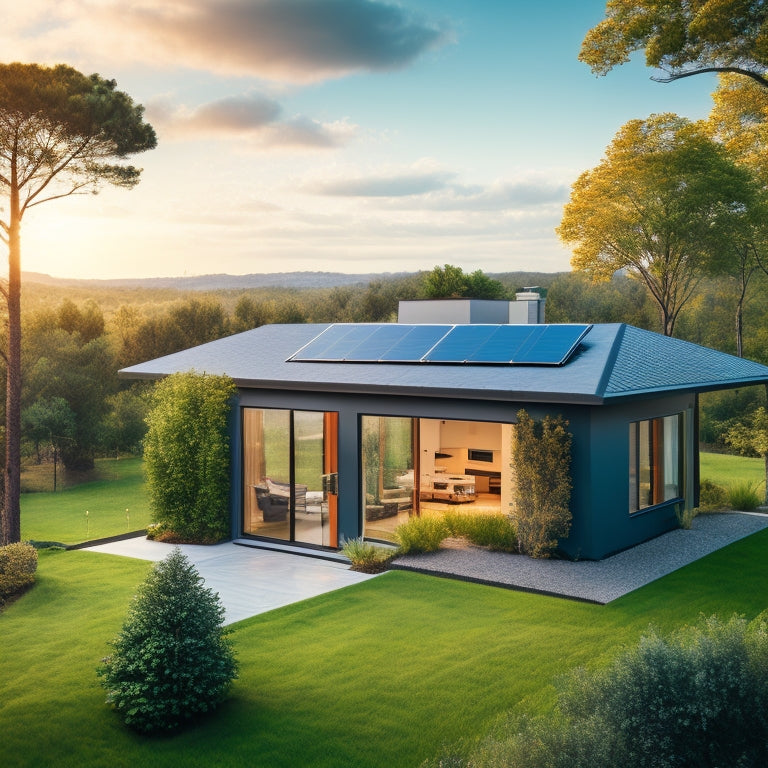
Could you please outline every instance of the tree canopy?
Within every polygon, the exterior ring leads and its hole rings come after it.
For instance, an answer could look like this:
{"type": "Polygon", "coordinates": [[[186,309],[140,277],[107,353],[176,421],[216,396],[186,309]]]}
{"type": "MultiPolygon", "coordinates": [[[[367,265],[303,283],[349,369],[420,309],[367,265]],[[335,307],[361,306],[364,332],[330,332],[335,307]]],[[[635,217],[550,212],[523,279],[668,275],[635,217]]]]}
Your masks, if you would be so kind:
{"type": "Polygon", "coordinates": [[[753,189],[750,174],[731,160],[726,151],[709,137],[703,125],[668,113],[626,123],[615,137],[600,164],[577,178],[557,233],[565,243],[574,244],[572,266],[597,280],[608,280],[620,269],[643,282],[660,310],[663,334],[672,336],[677,318],[705,272],[717,270],[717,261],[743,212],[752,202],[753,189]]]}
{"type": "Polygon", "coordinates": [[[667,76],[654,79],[669,81],[705,72],[731,72],[748,77],[763,87],[768,87],[768,8],[763,0],[607,0],[605,19],[588,32],[583,42],[579,57],[598,75],[604,75],[614,67],[627,62],[633,52],[644,49],[646,65],[664,70],[667,76]]]}
{"type": "Polygon", "coordinates": [[[87,76],[68,66],[45,67],[35,64],[12,63],[0,65],[0,195],[6,198],[0,219],[0,238],[8,247],[8,280],[0,289],[7,305],[6,386],[6,436],[3,488],[2,542],[18,541],[20,536],[21,350],[21,223],[27,210],[43,203],[72,195],[96,192],[103,183],[131,189],[138,183],[141,170],[122,162],[130,155],[156,147],[156,136],[152,126],[143,121],[143,107],[135,104],[128,95],[117,90],[115,81],[104,79],[96,74],[87,76]]]}
{"type": "Polygon", "coordinates": [[[425,274],[423,280],[423,292],[426,298],[460,298],[497,299],[506,298],[507,290],[501,282],[487,276],[479,269],[469,274],[464,273],[461,267],[445,264],[444,267],[437,266],[431,271],[425,274]]]}

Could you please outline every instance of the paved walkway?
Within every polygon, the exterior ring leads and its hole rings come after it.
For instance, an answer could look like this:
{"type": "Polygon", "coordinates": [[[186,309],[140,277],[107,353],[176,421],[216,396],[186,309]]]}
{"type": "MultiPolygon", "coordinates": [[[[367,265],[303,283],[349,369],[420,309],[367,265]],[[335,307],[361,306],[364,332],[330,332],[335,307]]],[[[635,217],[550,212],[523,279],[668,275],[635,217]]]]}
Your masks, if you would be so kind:
{"type": "Polygon", "coordinates": [[[571,561],[552,559],[533,559],[525,556],[494,552],[457,542],[434,553],[402,556],[396,559],[394,567],[527,591],[573,598],[605,604],[742,538],[768,527],[768,514],[736,513],[704,514],[695,518],[691,530],[678,529],[601,561],[571,561]]]}
{"type": "MultiPolygon", "coordinates": [[[[229,624],[267,611],[367,580],[373,576],[350,571],[347,563],[333,561],[238,545],[229,542],[213,546],[179,545],[182,551],[194,565],[205,581],[206,586],[218,593],[225,608],[225,623],[229,624]]],[[[155,561],[163,560],[175,545],[151,541],[142,536],[93,546],[81,550],[155,561]]]]}

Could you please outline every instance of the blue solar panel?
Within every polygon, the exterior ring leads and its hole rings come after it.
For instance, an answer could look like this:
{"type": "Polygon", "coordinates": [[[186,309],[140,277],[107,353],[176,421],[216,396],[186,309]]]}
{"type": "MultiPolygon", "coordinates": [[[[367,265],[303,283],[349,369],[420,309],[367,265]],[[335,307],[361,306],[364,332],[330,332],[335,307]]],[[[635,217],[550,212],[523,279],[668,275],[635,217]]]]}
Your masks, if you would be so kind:
{"type": "Polygon", "coordinates": [[[378,326],[373,333],[352,349],[348,353],[345,359],[363,362],[377,361],[405,336],[410,332],[410,325],[383,324],[378,326]]]}
{"type": "Polygon", "coordinates": [[[543,326],[537,325],[504,325],[498,327],[497,331],[486,343],[479,347],[470,360],[474,363],[507,363],[511,364],[517,362],[518,353],[521,348],[529,344],[539,333],[543,326]]]}
{"type": "Polygon", "coordinates": [[[542,331],[532,344],[527,344],[519,350],[515,363],[525,364],[561,365],[569,358],[591,326],[575,325],[542,325],[542,331]]]}
{"type": "Polygon", "coordinates": [[[371,336],[379,326],[367,324],[356,325],[350,324],[340,324],[330,326],[318,336],[293,355],[291,359],[306,361],[343,361],[347,353],[359,345],[365,339],[371,336]]]}
{"type": "Polygon", "coordinates": [[[379,359],[385,362],[421,362],[428,353],[446,334],[451,332],[453,326],[447,325],[413,325],[404,327],[410,327],[409,332],[379,359]]]}
{"type": "Polygon", "coordinates": [[[311,362],[363,362],[523,365],[562,365],[569,359],[592,326],[586,325],[455,325],[359,324],[337,324],[331,326],[292,356],[289,360],[311,362]]]}
{"type": "Polygon", "coordinates": [[[477,350],[479,344],[483,344],[486,339],[491,336],[498,330],[498,326],[488,325],[465,325],[456,326],[429,351],[424,360],[430,362],[463,362],[469,359],[477,350]]]}

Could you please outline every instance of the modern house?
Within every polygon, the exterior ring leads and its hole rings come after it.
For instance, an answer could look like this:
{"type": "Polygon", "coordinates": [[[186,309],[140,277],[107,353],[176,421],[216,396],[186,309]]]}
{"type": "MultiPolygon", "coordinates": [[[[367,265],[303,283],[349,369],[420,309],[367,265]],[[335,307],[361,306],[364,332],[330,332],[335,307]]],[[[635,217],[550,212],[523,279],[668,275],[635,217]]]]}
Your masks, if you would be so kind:
{"type": "Polygon", "coordinates": [[[525,292],[518,302],[402,302],[398,323],[265,326],[122,370],[125,378],[155,379],[183,371],[229,375],[239,388],[232,416],[231,537],[325,551],[335,550],[346,538],[390,539],[395,526],[412,515],[450,510],[514,513],[513,431],[521,408],[537,419],[549,414],[567,418],[572,436],[572,529],[559,546],[568,556],[597,560],[678,527],[678,512],[698,504],[698,443],[697,398],[701,392],[768,383],[767,366],[623,324],[559,325],[543,323],[543,301],[536,292],[525,292]]]}

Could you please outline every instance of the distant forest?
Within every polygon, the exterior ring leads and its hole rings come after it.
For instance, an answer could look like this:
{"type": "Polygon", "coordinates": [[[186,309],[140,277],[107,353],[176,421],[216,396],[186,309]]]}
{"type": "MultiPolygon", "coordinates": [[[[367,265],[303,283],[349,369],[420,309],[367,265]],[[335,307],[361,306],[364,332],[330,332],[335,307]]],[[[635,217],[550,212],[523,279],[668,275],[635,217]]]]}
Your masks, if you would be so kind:
{"type": "MultiPolygon", "coordinates": [[[[88,469],[97,454],[138,449],[143,433],[149,386],[119,381],[116,374],[120,368],[266,324],[395,321],[399,299],[425,298],[427,272],[365,277],[356,282],[355,276],[306,273],[282,276],[286,283],[299,282],[302,287],[275,286],[207,289],[205,280],[197,279],[188,289],[139,281],[117,286],[96,281],[62,281],[29,274],[23,288],[24,350],[23,427],[29,461],[43,461],[57,454],[68,469],[88,469]],[[322,285],[307,286],[315,280],[322,285]]],[[[486,275],[502,284],[510,299],[523,287],[536,286],[547,289],[546,318],[548,322],[626,323],[660,332],[659,314],[641,283],[619,274],[609,282],[593,284],[580,273],[512,272],[486,275]]],[[[736,351],[737,284],[723,278],[702,281],[698,292],[680,316],[675,336],[732,354],[736,351]]],[[[702,440],[724,449],[723,435],[730,425],[765,401],[763,387],[752,387],[740,391],[702,396],[702,440]]],[[[761,273],[744,308],[744,356],[768,365],[768,280],[761,273]]]]}

